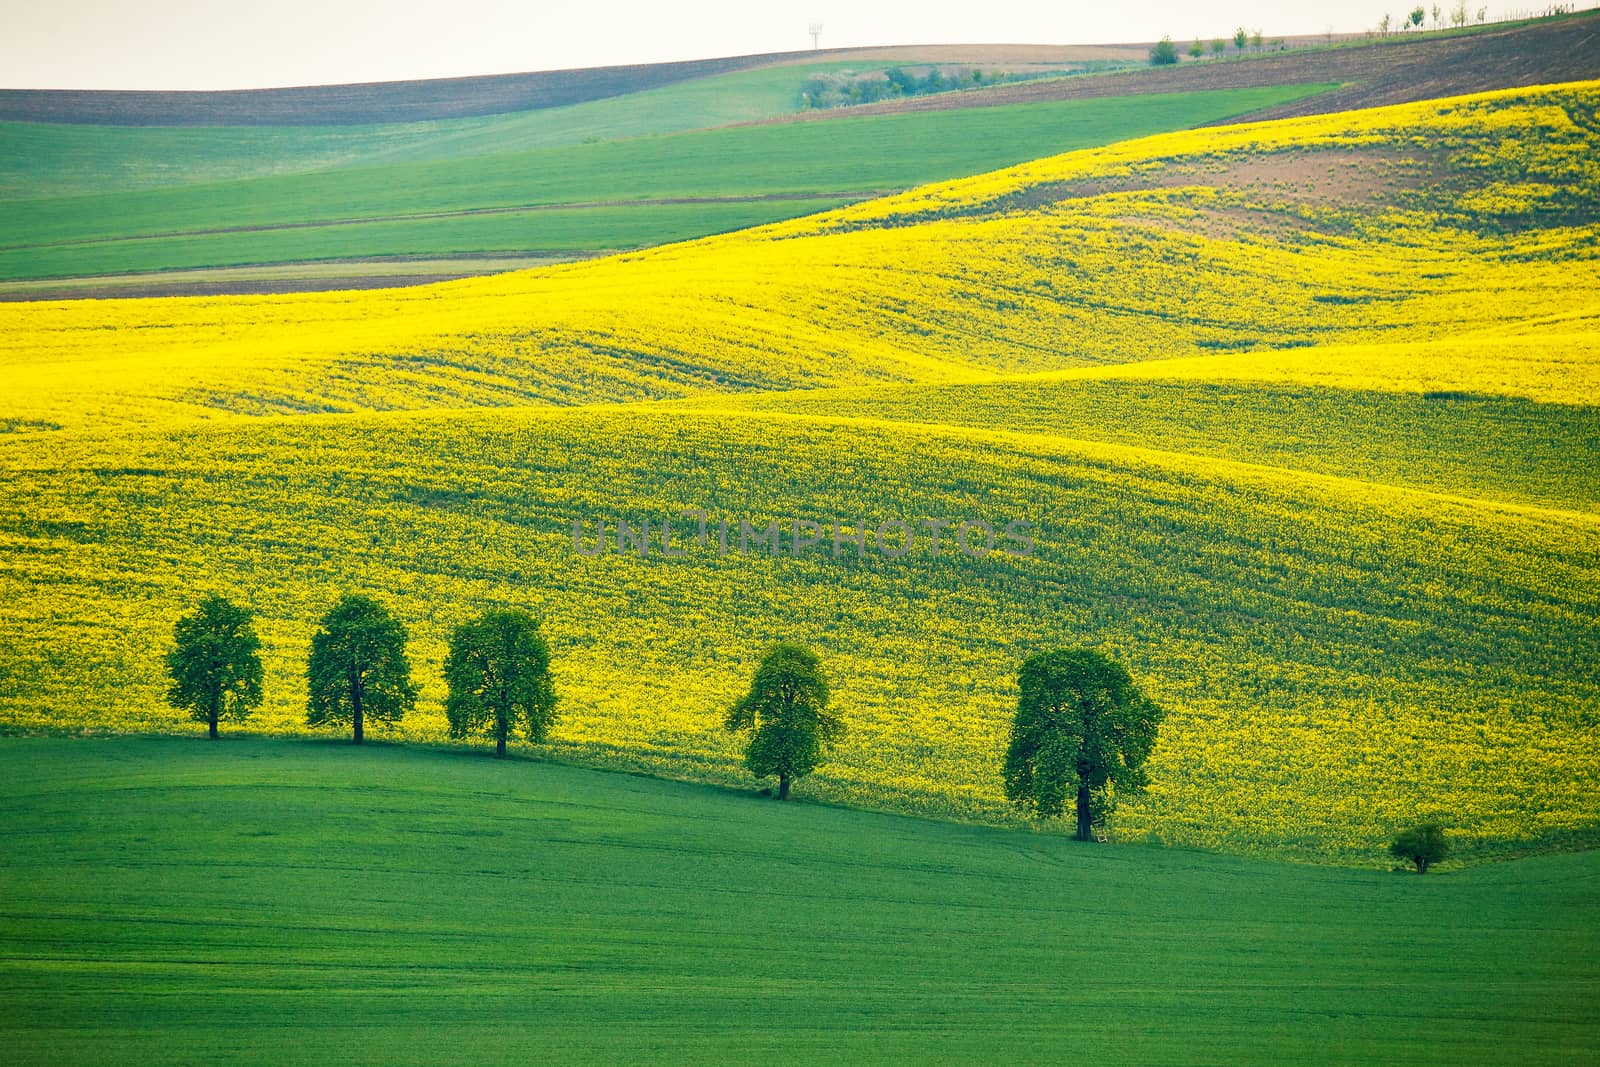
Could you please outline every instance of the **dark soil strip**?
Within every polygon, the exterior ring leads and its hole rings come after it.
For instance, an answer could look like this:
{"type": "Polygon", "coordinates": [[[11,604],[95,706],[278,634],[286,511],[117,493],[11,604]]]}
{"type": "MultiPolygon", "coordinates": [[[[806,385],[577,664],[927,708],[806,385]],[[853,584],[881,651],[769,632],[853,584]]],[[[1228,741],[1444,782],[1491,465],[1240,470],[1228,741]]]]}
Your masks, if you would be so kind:
{"type": "Polygon", "coordinates": [[[148,283],[113,285],[92,285],[12,291],[0,290],[0,302],[27,302],[184,296],[221,296],[295,293],[408,287],[477,276],[488,271],[433,274],[408,274],[385,276],[359,275],[340,277],[245,279],[209,281],[161,282],[155,274],[148,283]]]}

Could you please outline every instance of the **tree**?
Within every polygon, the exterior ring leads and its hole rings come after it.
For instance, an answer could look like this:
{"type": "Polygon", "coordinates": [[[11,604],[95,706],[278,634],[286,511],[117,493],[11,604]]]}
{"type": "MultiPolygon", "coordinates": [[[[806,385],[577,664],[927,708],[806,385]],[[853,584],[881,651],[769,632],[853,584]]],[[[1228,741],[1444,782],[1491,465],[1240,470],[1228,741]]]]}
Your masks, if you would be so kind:
{"type": "Polygon", "coordinates": [[[1396,858],[1412,863],[1419,874],[1425,874],[1429,867],[1447,857],[1450,851],[1450,844],[1441,826],[1431,823],[1412,827],[1401,832],[1390,845],[1390,854],[1396,858]]]}
{"type": "Polygon", "coordinates": [[[844,736],[843,724],[826,710],[831,695],[817,655],[800,644],[780,642],[767,653],[756,671],[749,692],[730,708],[724,724],[730,732],[753,730],[746,751],[746,767],[759,778],[775,775],[779,778],[778,800],[787,800],[792,780],[805,776],[821,762],[823,750],[844,736]]]}
{"type": "Polygon", "coordinates": [[[1156,741],[1162,710],[1142,694],[1122,665],[1090,649],[1063,649],[1034,654],[1022,664],[1019,674],[1020,697],[1004,765],[1004,789],[1009,800],[1046,818],[1061,815],[1069,798],[1073,799],[1079,840],[1089,840],[1094,818],[1109,811],[1118,793],[1139,793],[1149,781],[1143,767],[1156,741]]]}
{"type": "Polygon", "coordinates": [[[1466,0],[1458,0],[1458,3],[1450,10],[1450,19],[1453,26],[1462,27],[1466,25],[1468,21],[1468,15],[1467,11],[1466,0]]]}
{"type": "Polygon", "coordinates": [[[1199,38],[1197,37],[1188,50],[1188,53],[1191,58],[1197,60],[1201,59],[1205,53],[1205,46],[1199,38]]]}
{"type": "Polygon", "coordinates": [[[1419,5],[1412,10],[1409,15],[1409,23],[1413,26],[1420,28],[1425,17],[1426,13],[1423,7],[1419,5]]]}
{"type": "Polygon", "coordinates": [[[208,723],[210,739],[217,739],[219,719],[244,719],[262,700],[262,668],[259,656],[260,642],[254,630],[251,612],[215,594],[202,600],[195,611],[178,619],[174,629],[175,646],[167,653],[166,662],[172,682],[166,698],[175,707],[189,710],[193,720],[208,723]]]}
{"type": "Polygon", "coordinates": [[[1225,52],[1226,44],[1222,39],[1212,39],[1210,47],[1211,51],[1214,56],[1220,56],[1225,52]]]}
{"type": "Polygon", "coordinates": [[[410,680],[410,669],[405,650],[407,635],[405,628],[386,608],[366,596],[346,595],[322,619],[320,628],[313,636],[309,663],[308,724],[313,726],[336,723],[353,725],[353,743],[363,744],[365,720],[397,722],[414,706],[416,692],[410,680]]]}
{"type": "Polygon", "coordinates": [[[1244,27],[1238,27],[1233,36],[1233,41],[1237,50],[1244,51],[1249,38],[1249,33],[1244,27]]]}
{"type": "Polygon", "coordinates": [[[1254,30],[1251,36],[1251,45],[1254,50],[1259,51],[1262,49],[1262,32],[1259,28],[1254,30]]]}
{"type": "Polygon", "coordinates": [[[550,655],[536,619],[520,609],[489,610],[476,619],[457,626],[451,636],[443,670],[448,690],[446,710],[451,738],[464,738],[470,733],[490,732],[496,739],[496,758],[505,758],[508,734],[520,722],[532,743],[543,741],[555,717],[556,697],[549,673],[550,655]]]}
{"type": "Polygon", "coordinates": [[[1150,49],[1149,60],[1152,65],[1168,65],[1177,63],[1179,59],[1175,45],[1170,36],[1166,36],[1150,49]]]}

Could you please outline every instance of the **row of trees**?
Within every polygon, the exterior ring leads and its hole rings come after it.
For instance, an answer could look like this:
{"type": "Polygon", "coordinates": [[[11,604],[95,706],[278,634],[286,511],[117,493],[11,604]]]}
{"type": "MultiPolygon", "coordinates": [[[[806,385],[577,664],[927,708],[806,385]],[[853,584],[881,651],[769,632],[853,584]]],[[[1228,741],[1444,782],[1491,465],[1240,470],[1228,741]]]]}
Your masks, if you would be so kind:
{"type": "MultiPolygon", "coordinates": [[[[1393,32],[1403,32],[1409,29],[1421,29],[1431,14],[1431,27],[1436,30],[1444,27],[1447,17],[1450,26],[1460,28],[1474,22],[1482,24],[1487,21],[1488,7],[1478,7],[1474,16],[1470,15],[1465,0],[1459,1],[1447,11],[1435,3],[1427,10],[1420,4],[1398,18],[1385,13],[1377,26],[1378,34],[1386,36],[1393,32]]],[[[1559,6],[1550,10],[1551,14],[1562,13],[1559,6]]]]}
{"type": "MultiPolygon", "coordinates": [[[[1260,29],[1250,30],[1240,26],[1231,37],[1235,51],[1241,53],[1247,50],[1262,51],[1266,46],[1260,29]]],[[[1197,36],[1187,50],[1187,54],[1193,59],[1198,60],[1208,55],[1219,58],[1228,52],[1228,39],[1217,38],[1210,41],[1209,46],[1197,36]]],[[[1154,66],[1176,64],[1179,60],[1178,50],[1171,37],[1162,38],[1150,51],[1149,60],[1154,66]]],[[[1286,43],[1280,38],[1270,43],[1273,49],[1282,50],[1286,43]]]]}
{"type": "Polygon", "coordinates": [[[845,71],[815,75],[803,82],[800,98],[802,108],[815,109],[839,107],[993,85],[1016,80],[1016,76],[998,72],[985,72],[976,68],[930,66],[922,76],[902,68],[891,68],[881,72],[872,71],[860,73],[845,71]]]}
{"type": "MultiPolygon", "coordinates": [[[[1012,803],[1044,819],[1072,812],[1079,840],[1091,840],[1095,825],[1111,811],[1118,797],[1141,792],[1149,783],[1145,768],[1165,712],[1142,692],[1123,666],[1093,650],[1078,648],[1039,652],[1023,662],[1018,675],[1019,696],[1002,770],[1005,795],[1012,803]]],[[[520,725],[531,742],[543,741],[555,719],[557,701],[550,675],[550,654],[536,618],[519,609],[492,609],[453,629],[443,670],[448,692],[445,709],[452,738],[486,733],[496,740],[496,757],[505,757],[509,735],[520,725]]],[[[366,596],[348,595],[327,612],[313,636],[308,664],[308,725],[350,725],[355,743],[362,743],[366,721],[396,722],[415,706],[404,626],[387,608],[366,596]]],[[[745,765],[758,778],[777,777],[777,799],[788,800],[793,782],[812,772],[845,733],[845,725],[830,707],[831,690],[817,653],[801,644],[781,641],[764,656],[747,691],[726,712],[724,728],[747,735],[745,765]]],[[[263,671],[251,612],[212,595],[177,622],[168,658],[170,702],[208,725],[210,738],[218,738],[219,721],[244,719],[261,703],[263,671]]],[[[1437,823],[1406,829],[1389,849],[1422,873],[1449,853],[1449,843],[1437,823]]]]}
{"type": "MultiPolygon", "coordinates": [[[[1120,794],[1137,793],[1148,783],[1143,767],[1153,747],[1163,712],[1138,689],[1123,666],[1089,649],[1069,649],[1030,656],[1019,673],[1020,698],[1003,767],[1006,797],[1046,819],[1074,810],[1079,838],[1086,840],[1120,794]]],[[[448,692],[445,708],[451,738],[487,733],[495,739],[497,757],[505,757],[509,735],[520,726],[533,743],[543,741],[555,719],[557,700],[551,679],[549,648],[534,617],[517,609],[493,609],[453,629],[442,672],[448,692]]],[[[347,725],[360,745],[368,722],[397,722],[416,705],[404,626],[387,608],[369,597],[348,594],[323,617],[310,642],[306,722],[311,726],[347,725]]],[[[748,734],[745,763],[757,778],[777,777],[779,800],[787,800],[794,781],[812,772],[845,733],[844,724],[830,708],[831,690],[817,653],[799,644],[781,641],[764,656],[747,691],[724,716],[727,731],[748,734]]],[[[172,681],[168,699],[218,735],[220,721],[245,719],[263,700],[260,644],[250,611],[212,595],[177,622],[167,662],[172,681]]]]}
{"type": "MultiPolygon", "coordinates": [[[[494,609],[454,628],[443,670],[448,692],[445,710],[453,739],[486,733],[495,738],[497,756],[504,757],[509,736],[520,725],[531,741],[542,742],[555,719],[557,701],[549,673],[550,656],[536,619],[519,609],[494,609]]],[[[323,618],[312,639],[308,664],[307,724],[313,726],[348,725],[356,744],[363,743],[367,722],[397,722],[414,707],[417,694],[406,652],[407,629],[387,608],[367,596],[349,595],[340,600],[323,618]]],[[[168,653],[169,702],[209,726],[209,736],[215,740],[221,720],[244,720],[261,702],[263,693],[260,645],[250,612],[219,596],[209,596],[175,625],[174,646],[168,653]]]]}

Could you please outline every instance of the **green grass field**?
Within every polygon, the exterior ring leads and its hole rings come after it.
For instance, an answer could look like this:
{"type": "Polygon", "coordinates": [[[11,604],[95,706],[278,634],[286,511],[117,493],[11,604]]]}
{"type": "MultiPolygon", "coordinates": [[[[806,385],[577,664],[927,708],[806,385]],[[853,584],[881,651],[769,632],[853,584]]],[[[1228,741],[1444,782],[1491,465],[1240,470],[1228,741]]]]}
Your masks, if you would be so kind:
{"type": "Polygon", "coordinates": [[[858,198],[1111,141],[1203,124],[1322,91],[1325,85],[1271,88],[1059,102],[734,128],[507,153],[334,169],[310,173],[116,193],[13,201],[0,218],[0,278],[16,279],[368,256],[402,250],[450,253],[630,248],[782,219],[825,206],[782,198],[797,193],[858,198]],[[418,219],[413,216],[535,206],[581,206],[592,225],[552,236],[543,215],[418,219]],[[702,205],[699,220],[683,206],[637,203],[648,199],[778,197],[771,201],[742,204],[731,222],[725,205],[702,205]],[[366,225],[201,235],[205,233],[367,219],[366,225]]]}
{"type": "Polygon", "coordinates": [[[229,232],[0,250],[0,277],[19,280],[143,271],[165,271],[245,265],[284,264],[357,258],[577,252],[592,253],[664,244],[814,213],[853,202],[856,198],[821,198],[803,196],[693,203],[654,203],[489,212],[444,218],[390,219],[333,226],[305,226],[241,234],[229,232]]]}
{"type": "Polygon", "coordinates": [[[276,740],[11,740],[0,741],[0,1045],[14,1064],[573,1062],[1076,1062],[1174,1064],[1591,1063],[1600,1015],[1600,854],[1558,855],[1428,875],[1334,870],[1152,848],[1103,848],[1045,835],[885,816],[538,762],[497,762],[473,752],[276,740]]]}

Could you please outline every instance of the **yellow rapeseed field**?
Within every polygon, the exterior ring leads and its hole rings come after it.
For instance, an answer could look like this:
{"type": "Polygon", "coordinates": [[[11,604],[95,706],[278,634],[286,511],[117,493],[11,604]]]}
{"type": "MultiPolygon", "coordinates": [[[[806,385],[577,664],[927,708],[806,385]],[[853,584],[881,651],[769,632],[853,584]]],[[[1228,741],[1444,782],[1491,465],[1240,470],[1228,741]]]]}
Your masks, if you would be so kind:
{"type": "Polygon", "coordinates": [[[851,734],[805,791],[849,802],[962,817],[1005,818],[998,771],[1019,660],[1044,644],[1088,643],[1120,656],[1168,709],[1147,796],[1125,802],[1112,819],[1116,837],[1374,861],[1397,825],[1443,820],[1471,855],[1590,835],[1600,823],[1600,477],[1599,84],[1587,82],[1293,121],[1173,134],[1064,156],[770,227],[592,262],[404,291],[0,305],[0,599],[0,723],[21,730],[190,730],[162,700],[161,658],[174,619],[205,591],[227,592],[260,611],[269,689],[256,729],[301,730],[305,656],[314,621],[343,590],[360,589],[388,601],[410,628],[423,699],[396,737],[442,739],[442,644],[452,624],[490,605],[528,605],[547,619],[563,708],[554,747],[574,758],[709,780],[742,781],[735,744],[716,724],[769,642],[787,636],[820,649],[851,734]],[[934,551],[927,520],[1025,524],[1031,553],[934,551]],[[616,548],[616,522],[673,524],[683,556],[616,548]],[[720,521],[779,527],[778,550],[719,551],[720,521]],[[920,532],[903,557],[883,551],[877,528],[899,521],[920,532]],[[598,523],[612,549],[592,555],[598,523]]]}

